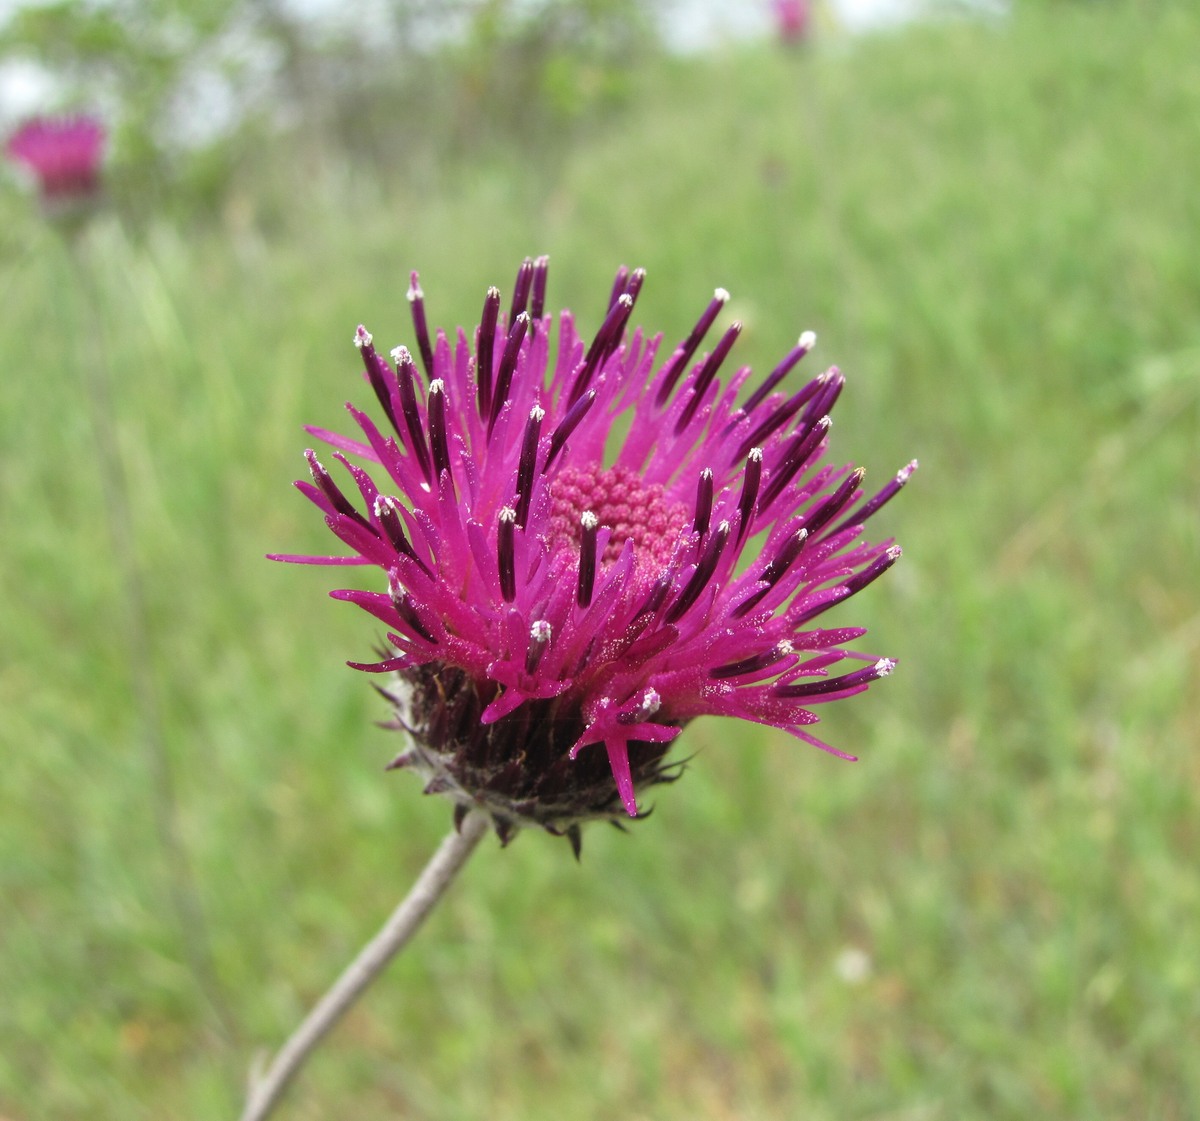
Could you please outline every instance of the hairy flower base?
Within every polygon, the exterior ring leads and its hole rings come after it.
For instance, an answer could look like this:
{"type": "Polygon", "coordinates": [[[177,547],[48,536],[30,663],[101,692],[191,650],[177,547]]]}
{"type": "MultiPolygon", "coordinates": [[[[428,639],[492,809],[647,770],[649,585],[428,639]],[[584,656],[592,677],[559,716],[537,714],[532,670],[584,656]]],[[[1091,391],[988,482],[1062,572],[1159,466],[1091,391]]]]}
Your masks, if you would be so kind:
{"type": "Polygon", "coordinates": [[[835,755],[852,759],[811,735],[815,706],[861,693],[895,663],[850,649],[862,628],[814,628],[813,619],[867,587],[897,560],[897,546],[862,541],[862,526],[906,483],[914,462],[864,502],[863,470],[822,464],[842,375],[831,367],[788,396],[778,388],[816,342],[807,332],[742,404],[736,402],[751,370],[739,368],[723,386],[718,374],[742,330],[733,322],[710,351],[695,358],[729,297],[719,288],[687,337],[660,362],[660,341],[627,327],[646,275],[620,269],[598,332],[586,346],[570,314],[544,315],[547,261],[523,262],[506,317],[497,288],[488,289],[477,330],[430,336],[416,273],[410,288],[415,348],[397,347],[386,362],[363,326],[354,336],[385,424],[348,405],[362,439],[309,429],[331,447],[358,495],[352,501],[312,450],[306,453],[312,480],[298,483],[350,555],[276,557],[300,563],[371,566],[380,574],[371,588],[333,591],[385,624],[389,646],[380,661],[353,667],[395,677],[382,690],[414,745],[394,762],[422,774],[428,791],[449,795],[461,817],[473,805],[487,808],[502,838],[524,824],[567,835],[577,849],[582,821],[639,814],[638,794],[679,774],[664,756],[684,725],[702,714],[731,716],[773,726],[835,755]]]}
{"type": "MultiPolygon", "coordinates": [[[[495,723],[484,724],[480,717],[500,690],[492,683],[483,683],[483,691],[464,671],[424,665],[397,673],[391,685],[380,690],[395,708],[395,719],[388,726],[408,733],[413,745],[394,759],[388,769],[411,768],[425,780],[425,794],[442,794],[454,801],[459,822],[471,807],[486,807],[502,840],[505,844],[521,825],[535,825],[568,838],[578,856],[581,843],[580,826],[588,820],[620,821],[626,814],[606,758],[600,752],[582,753],[572,760],[570,750],[585,728],[577,709],[556,699],[529,702],[495,723]]],[[[684,764],[662,762],[670,744],[632,741],[627,745],[634,784],[638,790],[677,780],[684,764]]]]}

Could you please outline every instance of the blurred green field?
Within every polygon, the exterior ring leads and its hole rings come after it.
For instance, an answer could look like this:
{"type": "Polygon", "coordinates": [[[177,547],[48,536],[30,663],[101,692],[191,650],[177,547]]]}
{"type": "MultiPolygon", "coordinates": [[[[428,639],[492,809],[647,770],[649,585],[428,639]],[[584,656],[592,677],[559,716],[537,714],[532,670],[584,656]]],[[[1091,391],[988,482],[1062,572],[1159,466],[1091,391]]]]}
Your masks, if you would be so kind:
{"type": "Polygon", "coordinates": [[[863,757],[852,766],[756,729],[702,720],[683,740],[696,760],[631,835],[593,828],[577,867],[566,844],[527,834],[503,852],[487,841],[439,914],[317,1055],[278,1116],[536,1121],[624,1116],[632,1121],[972,1121],[1039,1118],[1192,1120],[1200,1115],[1200,68],[1200,12],[1093,3],[986,25],[951,23],[801,55],[754,47],[724,57],[664,60],[639,75],[635,105],[568,146],[537,143],[427,178],[266,158],[218,224],[149,222],[134,236],[106,218],[86,238],[87,280],[54,237],[7,200],[0,242],[0,753],[0,1116],[16,1121],[235,1117],[249,1059],[278,1043],[386,915],[448,825],[448,808],[382,767],[398,747],[367,679],[342,664],[369,653],[378,628],[325,595],[337,574],[267,564],[267,551],[327,551],[325,526],[288,484],[303,471],[304,422],[342,426],[342,401],[365,398],[351,332],[361,320],[388,346],[408,340],[407,269],[418,267],[434,323],[474,323],[487,284],[505,288],[525,253],[551,254],[551,301],[596,326],[617,264],[648,268],[637,320],[679,338],[717,284],[732,290],[742,358],[764,372],[806,327],[850,379],[834,417],[833,460],[862,462],[877,482],[915,455],[922,469],[876,527],[905,546],[903,561],[839,618],[871,626],[868,648],[900,659],[900,671],[863,698],[824,710],[826,737],[863,757]],[[181,933],[176,867],[159,842],[163,784],[134,705],[126,604],[106,518],[102,446],[114,442],[132,481],[132,538],[152,624],[144,656],[162,703],[179,830],[205,920],[181,933]],[[112,373],[115,429],[97,443],[83,379],[104,362],[112,373]],[[216,986],[197,983],[188,941],[211,954],[216,986]]]}

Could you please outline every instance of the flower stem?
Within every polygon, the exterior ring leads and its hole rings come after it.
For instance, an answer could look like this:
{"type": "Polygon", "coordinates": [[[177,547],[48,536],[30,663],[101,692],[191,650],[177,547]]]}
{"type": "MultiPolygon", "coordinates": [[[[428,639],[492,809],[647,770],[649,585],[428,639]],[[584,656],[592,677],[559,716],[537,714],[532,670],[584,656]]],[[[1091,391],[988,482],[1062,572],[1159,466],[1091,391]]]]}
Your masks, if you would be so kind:
{"type": "Polygon", "coordinates": [[[134,483],[120,447],[119,426],[126,417],[119,416],[105,340],[108,318],[103,302],[96,253],[125,246],[119,225],[113,227],[114,235],[98,247],[89,236],[95,231],[81,226],[64,231],[65,274],[58,291],[74,295],[74,332],[79,350],[78,365],[96,465],[102,489],[102,506],[118,581],[125,658],[139,738],[146,757],[155,830],[165,859],[169,893],[187,962],[226,1042],[235,1039],[235,1022],[221,989],[212,951],[209,928],[183,830],[177,779],[160,690],[153,668],[159,646],[151,622],[144,565],[137,546],[134,483]]]}
{"type": "Polygon", "coordinates": [[[408,893],[376,936],[367,944],[290,1037],[261,1076],[253,1075],[241,1121],[262,1121],[270,1115],[289,1084],[322,1039],[412,937],[454,879],[488,828],[488,815],[474,810],[461,822],[461,829],[447,835],[408,893]]]}

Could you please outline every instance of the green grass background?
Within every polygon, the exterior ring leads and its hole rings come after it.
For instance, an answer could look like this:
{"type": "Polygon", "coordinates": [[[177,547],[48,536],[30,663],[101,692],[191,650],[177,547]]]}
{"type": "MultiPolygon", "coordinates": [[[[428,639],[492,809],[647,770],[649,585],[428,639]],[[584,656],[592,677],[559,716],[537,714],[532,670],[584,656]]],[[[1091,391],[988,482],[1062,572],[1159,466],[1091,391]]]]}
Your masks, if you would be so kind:
{"type": "Polygon", "coordinates": [[[872,627],[868,648],[900,659],[899,673],[852,703],[825,709],[824,731],[863,760],[848,765],[757,729],[701,720],[686,735],[695,762],[631,836],[593,828],[578,867],[564,842],[524,834],[505,852],[487,842],[417,942],[329,1039],[279,1113],[285,1118],[561,1119],[1194,1119],[1200,1109],[1200,189],[1200,14],[1178,7],[1091,3],[991,24],[947,24],[797,55],[767,48],[656,64],[639,76],[634,106],[570,144],[537,137],[440,175],[265,161],[217,224],[149,221],[135,237],[107,218],[89,230],[81,266],[10,198],[0,245],[0,1114],[12,1120],[230,1118],[253,1052],[275,1046],[382,920],[448,825],[447,807],[381,766],[397,748],[369,682],[341,663],[368,653],[378,628],[327,596],[330,572],[268,565],[268,550],[327,550],[325,527],[288,483],[302,471],[303,422],[344,426],[341,402],[365,396],[350,337],[361,320],[388,346],[408,340],[407,269],[419,267],[434,323],[472,323],[489,282],[506,288],[523,254],[551,254],[551,300],[596,327],[617,264],[648,268],[638,321],[680,337],[718,284],[747,325],[740,357],[763,371],[809,326],[849,381],[834,418],[833,459],[863,463],[877,483],[914,454],[923,466],[875,530],[904,544],[903,562],[838,618],[872,627]],[[205,922],[180,923],[178,870],[161,845],[162,779],[134,705],[127,608],[106,515],[103,446],[115,443],[131,481],[132,533],[151,625],[144,659],[161,700],[178,827],[205,922]],[[84,381],[108,367],[113,428],[97,442],[84,381]],[[207,945],[216,984],[199,985],[187,946],[207,945]],[[847,951],[867,956],[865,976],[846,971],[847,951]]]}

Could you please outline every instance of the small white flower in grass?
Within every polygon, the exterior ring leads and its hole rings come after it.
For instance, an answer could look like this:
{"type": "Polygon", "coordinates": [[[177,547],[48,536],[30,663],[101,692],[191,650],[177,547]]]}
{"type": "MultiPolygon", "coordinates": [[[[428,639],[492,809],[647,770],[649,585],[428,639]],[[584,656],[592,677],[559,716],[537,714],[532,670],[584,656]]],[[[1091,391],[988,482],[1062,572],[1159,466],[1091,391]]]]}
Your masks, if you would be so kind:
{"type": "Polygon", "coordinates": [[[859,985],[868,980],[873,971],[873,964],[869,955],[859,947],[847,946],[840,951],[834,961],[834,969],[840,979],[848,985],[859,985]]]}

